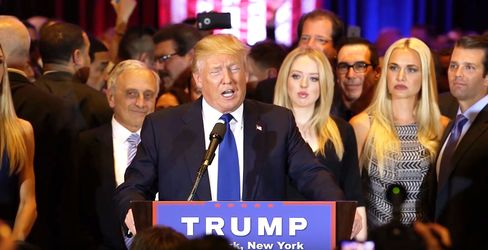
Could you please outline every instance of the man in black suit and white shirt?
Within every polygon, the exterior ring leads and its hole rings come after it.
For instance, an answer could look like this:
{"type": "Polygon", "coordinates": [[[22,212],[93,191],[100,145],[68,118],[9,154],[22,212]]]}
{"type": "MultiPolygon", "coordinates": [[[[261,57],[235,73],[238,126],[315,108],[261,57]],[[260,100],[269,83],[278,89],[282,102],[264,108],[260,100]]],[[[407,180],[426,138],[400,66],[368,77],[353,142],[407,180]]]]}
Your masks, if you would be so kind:
{"type": "Polygon", "coordinates": [[[112,200],[115,188],[124,181],[124,175],[126,168],[130,162],[131,148],[131,140],[133,136],[138,137],[146,114],[153,113],[155,106],[155,99],[158,92],[160,79],[157,73],[148,68],[144,63],[137,60],[127,60],[119,63],[110,74],[108,81],[107,99],[114,113],[111,123],[106,124],[94,129],[80,133],[78,156],[79,183],[80,191],[80,214],[83,236],[83,243],[88,245],[83,249],[125,249],[120,223],[118,219],[116,210],[112,200]]]}
{"type": "Polygon", "coordinates": [[[466,36],[458,40],[453,51],[448,71],[449,85],[451,94],[458,100],[459,107],[456,120],[449,125],[444,135],[436,166],[438,180],[437,187],[435,213],[435,221],[448,228],[452,237],[453,249],[488,249],[488,218],[485,207],[480,204],[488,191],[488,62],[488,38],[481,36],[466,36]],[[456,142],[452,142],[454,137],[459,138],[456,142]]]}

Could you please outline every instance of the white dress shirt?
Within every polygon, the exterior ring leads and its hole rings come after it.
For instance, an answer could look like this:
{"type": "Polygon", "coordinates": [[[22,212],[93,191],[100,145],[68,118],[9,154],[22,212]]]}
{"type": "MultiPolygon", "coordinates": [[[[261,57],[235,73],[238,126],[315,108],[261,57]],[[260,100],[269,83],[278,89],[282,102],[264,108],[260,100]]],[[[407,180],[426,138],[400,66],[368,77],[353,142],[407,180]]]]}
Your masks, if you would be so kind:
{"type": "MultiPolygon", "coordinates": [[[[235,138],[238,154],[239,164],[240,186],[241,198],[242,200],[243,182],[243,125],[244,127],[243,118],[243,104],[241,104],[235,111],[230,114],[235,118],[230,122],[230,126],[235,138]]],[[[209,136],[214,126],[223,114],[216,110],[207,103],[203,97],[202,104],[202,114],[204,127],[205,143],[206,150],[210,143],[209,136]]],[[[208,168],[208,172],[211,194],[212,200],[217,201],[218,168],[218,149],[217,147],[215,154],[212,164],[208,168]]]]}
{"type": "MultiPolygon", "coordinates": [[[[118,186],[124,182],[124,176],[128,163],[128,155],[129,143],[127,140],[132,133],[132,132],[123,126],[113,117],[111,123],[112,121],[112,134],[113,148],[114,166],[116,185],[118,186]]],[[[136,133],[140,135],[140,128],[136,133]]]]}

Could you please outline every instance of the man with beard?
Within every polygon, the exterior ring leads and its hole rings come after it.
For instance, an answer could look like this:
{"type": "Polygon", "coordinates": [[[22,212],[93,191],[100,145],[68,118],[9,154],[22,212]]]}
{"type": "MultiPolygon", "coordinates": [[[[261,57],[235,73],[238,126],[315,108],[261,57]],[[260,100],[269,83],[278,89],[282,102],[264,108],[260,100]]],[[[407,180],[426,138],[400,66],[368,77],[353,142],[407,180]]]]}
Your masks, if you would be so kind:
{"type": "Polygon", "coordinates": [[[79,26],[68,23],[57,23],[44,27],[41,31],[39,45],[42,60],[44,64],[43,68],[44,74],[34,83],[44,90],[62,98],[78,115],[74,125],[79,131],[100,126],[110,120],[112,112],[103,94],[82,83],[88,78],[90,62],[89,51],[90,43],[87,35],[79,26]]]}

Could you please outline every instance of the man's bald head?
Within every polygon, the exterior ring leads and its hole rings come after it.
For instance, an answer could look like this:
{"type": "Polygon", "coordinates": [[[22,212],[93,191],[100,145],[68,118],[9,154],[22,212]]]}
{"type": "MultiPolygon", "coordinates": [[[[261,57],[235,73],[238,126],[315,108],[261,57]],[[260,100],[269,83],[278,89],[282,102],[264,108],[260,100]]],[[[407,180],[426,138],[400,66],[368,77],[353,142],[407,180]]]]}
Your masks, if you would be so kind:
{"type": "Polygon", "coordinates": [[[0,44],[2,45],[4,53],[6,57],[7,63],[9,67],[18,66],[22,66],[26,64],[29,59],[30,38],[29,33],[27,29],[22,22],[15,17],[14,16],[0,15],[0,44]]]}

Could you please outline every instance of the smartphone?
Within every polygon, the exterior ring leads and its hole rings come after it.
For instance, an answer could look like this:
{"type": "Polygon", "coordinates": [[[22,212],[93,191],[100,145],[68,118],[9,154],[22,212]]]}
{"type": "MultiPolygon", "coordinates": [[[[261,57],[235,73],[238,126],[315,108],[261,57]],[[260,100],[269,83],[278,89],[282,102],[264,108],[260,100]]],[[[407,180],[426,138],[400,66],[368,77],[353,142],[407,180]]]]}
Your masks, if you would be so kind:
{"type": "Polygon", "coordinates": [[[340,247],[341,250],[373,250],[375,249],[375,245],[373,241],[342,241],[340,247]]]}
{"type": "Polygon", "coordinates": [[[204,13],[198,13],[197,16],[197,25],[198,29],[203,30],[222,29],[231,28],[231,17],[230,13],[207,12],[202,12],[204,13]]]}

